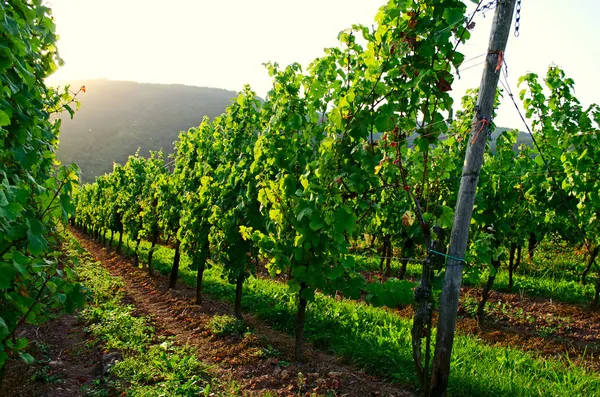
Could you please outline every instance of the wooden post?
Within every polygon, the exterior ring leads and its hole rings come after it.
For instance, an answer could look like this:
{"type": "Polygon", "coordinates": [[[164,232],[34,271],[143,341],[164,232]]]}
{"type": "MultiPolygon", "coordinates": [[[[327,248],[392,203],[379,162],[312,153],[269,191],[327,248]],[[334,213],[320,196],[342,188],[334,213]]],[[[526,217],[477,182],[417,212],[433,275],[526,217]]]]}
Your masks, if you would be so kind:
{"type": "Polygon", "coordinates": [[[490,35],[488,52],[481,82],[474,120],[467,148],[452,230],[441,299],[433,366],[429,396],[434,397],[446,396],[448,382],[453,341],[455,330],[464,262],[456,259],[464,258],[478,179],[482,165],[491,117],[493,113],[495,97],[504,53],[510,30],[516,0],[498,0],[490,35]]]}

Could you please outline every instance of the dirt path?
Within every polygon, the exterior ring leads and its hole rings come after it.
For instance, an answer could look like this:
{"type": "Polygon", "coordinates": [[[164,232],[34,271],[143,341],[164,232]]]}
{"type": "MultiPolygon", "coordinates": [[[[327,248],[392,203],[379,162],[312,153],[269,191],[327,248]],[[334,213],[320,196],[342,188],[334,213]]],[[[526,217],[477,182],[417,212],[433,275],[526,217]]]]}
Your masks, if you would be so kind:
{"type": "MultiPolygon", "coordinates": [[[[486,309],[486,317],[482,327],[473,315],[480,297],[481,289],[472,287],[462,287],[461,292],[457,332],[468,335],[475,335],[487,343],[494,345],[514,347],[525,351],[529,351],[549,357],[557,358],[600,371],[600,311],[596,308],[559,302],[537,297],[531,297],[502,292],[492,291],[486,309]]],[[[399,314],[406,317],[413,317],[412,305],[398,310],[399,314]]]]}
{"type": "Polygon", "coordinates": [[[338,357],[308,347],[306,364],[292,364],[294,340],[291,336],[271,329],[249,314],[244,314],[245,319],[257,331],[246,336],[215,337],[204,327],[213,316],[232,313],[233,309],[230,304],[205,296],[202,306],[193,304],[194,290],[180,283],[177,290],[168,290],[168,278],[159,274],[150,278],[145,271],[133,267],[131,262],[91,241],[77,230],[71,230],[84,247],[114,275],[122,277],[125,284],[127,299],[136,306],[138,313],[151,316],[158,334],[176,336],[178,343],[191,345],[197,350],[199,359],[208,364],[216,364],[215,370],[219,379],[235,381],[243,391],[251,395],[261,395],[268,391],[275,395],[288,396],[309,395],[314,392],[324,396],[328,393],[337,396],[414,396],[411,392],[366,374],[338,357]],[[280,352],[274,357],[267,353],[275,349],[280,352]]]}
{"type": "MultiPolygon", "coordinates": [[[[567,353],[571,361],[600,371],[600,317],[600,309],[589,306],[559,302],[537,297],[493,291],[486,309],[487,315],[485,325],[481,328],[468,312],[473,310],[463,303],[461,307],[465,331],[477,331],[487,341],[515,346],[521,349],[541,352],[547,355],[564,357],[567,353]]],[[[468,288],[463,293],[464,301],[471,297],[479,301],[480,289],[468,288]]]]}
{"type": "Polygon", "coordinates": [[[7,363],[5,376],[0,392],[1,397],[84,397],[82,387],[98,378],[102,370],[102,353],[98,347],[87,345],[87,335],[83,330],[84,325],[79,323],[74,316],[65,315],[38,327],[30,326],[26,327],[19,333],[19,337],[27,337],[30,342],[30,351],[36,359],[35,363],[28,365],[19,359],[12,359],[7,363]]]}

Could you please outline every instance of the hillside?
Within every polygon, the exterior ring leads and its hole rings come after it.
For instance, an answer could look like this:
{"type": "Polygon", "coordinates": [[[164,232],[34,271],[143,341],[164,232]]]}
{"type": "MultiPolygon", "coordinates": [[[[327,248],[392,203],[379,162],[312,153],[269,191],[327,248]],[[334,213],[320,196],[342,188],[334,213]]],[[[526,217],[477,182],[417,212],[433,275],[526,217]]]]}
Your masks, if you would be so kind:
{"type": "MultiPolygon", "coordinates": [[[[533,142],[531,138],[527,132],[519,131],[517,142],[513,146],[515,151],[523,144],[529,146],[533,146],[533,142]]],[[[496,140],[499,135],[505,131],[510,130],[510,128],[502,127],[496,127],[491,136],[491,140],[489,143],[489,148],[492,153],[495,153],[496,149],[496,140]]],[[[409,142],[409,145],[412,145],[414,140],[419,136],[416,132],[408,138],[409,142]]],[[[377,132],[373,134],[373,140],[378,141],[381,137],[381,133],[377,132]]],[[[445,134],[441,134],[439,139],[446,139],[448,136],[445,134]]]]}
{"type": "Polygon", "coordinates": [[[237,93],[221,89],[179,85],[147,84],[121,81],[99,80],[91,80],[71,83],[72,88],[77,89],[82,85],[86,86],[86,93],[82,93],[77,97],[81,102],[81,108],[72,120],[64,113],[62,123],[59,148],[57,155],[59,160],[66,164],[77,163],[81,168],[83,182],[91,182],[97,176],[111,171],[113,162],[124,163],[129,155],[135,153],[139,148],[141,154],[147,155],[148,150],[157,150],[163,148],[167,154],[173,152],[173,143],[177,138],[179,132],[200,124],[203,116],[216,117],[222,113],[237,93]]]}
{"type": "MultiPolygon", "coordinates": [[[[533,142],[529,134],[529,133],[523,131],[519,131],[519,133],[516,144],[512,146],[515,151],[518,150],[519,146],[523,145],[529,146],[533,146],[533,142]]],[[[510,129],[505,127],[496,127],[491,137],[490,148],[491,152],[495,154],[496,148],[496,140],[499,135],[503,132],[510,129]]]]}

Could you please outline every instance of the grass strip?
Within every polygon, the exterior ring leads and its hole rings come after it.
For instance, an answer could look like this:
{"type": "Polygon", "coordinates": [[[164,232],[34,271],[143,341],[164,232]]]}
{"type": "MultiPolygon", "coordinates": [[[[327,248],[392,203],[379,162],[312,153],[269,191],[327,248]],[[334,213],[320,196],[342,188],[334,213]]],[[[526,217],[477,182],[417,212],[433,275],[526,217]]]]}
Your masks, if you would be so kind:
{"type": "Polygon", "coordinates": [[[123,281],[118,277],[113,277],[71,236],[66,237],[65,249],[74,260],[79,278],[89,291],[89,303],[78,315],[87,325],[87,330],[95,337],[91,342],[101,341],[104,349],[112,353],[112,358],[118,357],[108,374],[90,384],[86,384],[82,390],[85,396],[97,397],[126,394],[131,397],[190,396],[226,396],[239,395],[231,392],[237,388],[232,382],[219,384],[209,373],[209,367],[198,360],[191,348],[178,346],[173,341],[174,337],[168,338],[156,335],[149,318],[132,314],[136,307],[122,303],[125,295],[123,281]]]}
{"type": "MultiPolygon", "coordinates": [[[[593,282],[589,282],[585,285],[581,284],[578,271],[573,270],[574,262],[562,260],[552,266],[546,252],[541,251],[537,255],[537,262],[532,265],[523,265],[514,275],[513,293],[522,293],[526,295],[551,299],[562,302],[569,303],[588,304],[593,298],[595,291],[593,282]]],[[[494,291],[508,292],[508,271],[502,268],[497,275],[493,287],[494,291]]],[[[371,258],[356,255],[357,261],[364,271],[379,271],[379,259],[371,258]]],[[[489,272],[483,269],[473,280],[467,277],[463,278],[463,285],[481,287],[487,282],[489,272]]],[[[410,263],[407,267],[406,276],[412,278],[418,278],[421,274],[421,265],[410,263]]],[[[397,265],[396,264],[393,268],[392,275],[397,265]]],[[[593,275],[588,279],[593,280],[593,275]]]]}

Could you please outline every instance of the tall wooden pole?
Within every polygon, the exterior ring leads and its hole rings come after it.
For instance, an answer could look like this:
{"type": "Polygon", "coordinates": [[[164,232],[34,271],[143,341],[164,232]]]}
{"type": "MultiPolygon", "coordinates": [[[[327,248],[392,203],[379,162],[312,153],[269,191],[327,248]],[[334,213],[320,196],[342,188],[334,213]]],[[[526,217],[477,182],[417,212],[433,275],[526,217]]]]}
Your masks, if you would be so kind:
{"type": "Polygon", "coordinates": [[[430,397],[441,397],[446,395],[450,368],[450,363],[455,330],[464,262],[453,258],[464,258],[478,179],[481,168],[491,117],[493,113],[495,97],[502,64],[516,2],[516,0],[498,0],[490,35],[489,47],[480,87],[476,110],[465,158],[451,236],[441,299],[430,391],[430,397]]]}

